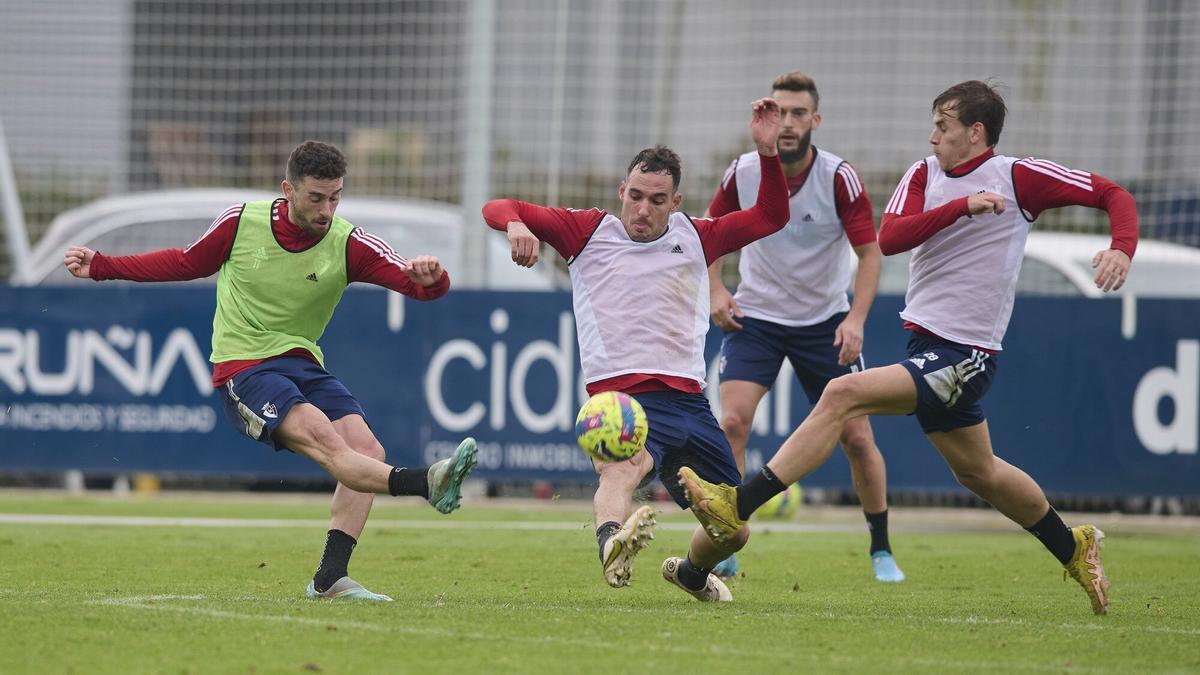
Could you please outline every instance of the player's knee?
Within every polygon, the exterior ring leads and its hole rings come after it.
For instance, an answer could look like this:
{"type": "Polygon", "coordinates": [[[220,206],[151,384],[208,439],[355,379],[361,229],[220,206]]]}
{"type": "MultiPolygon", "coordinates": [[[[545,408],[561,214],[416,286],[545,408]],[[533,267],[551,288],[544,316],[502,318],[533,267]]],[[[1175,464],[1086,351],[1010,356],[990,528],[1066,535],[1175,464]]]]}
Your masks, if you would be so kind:
{"type": "Polygon", "coordinates": [[[988,470],[984,467],[964,467],[953,470],[957,480],[963,487],[977,494],[987,492],[992,480],[994,472],[988,470]]]}
{"type": "Polygon", "coordinates": [[[596,469],[602,482],[634,488],[639,484],[646,471],[640,466],[635,464],[631,461],[624,461],[620,462],[597,462],[596,469]]]}
{"type": "Polygon", "coordinates": [[[838,415],[844,415],[856,405],[862,396],[863,391],[861,386],[852,374],[841,376],[830,381],[826,386],[817,404],[814,408],[814,412],[820,410],[826,413],[832,413],[838,415]]]}
{"type": "Polygon", "coordinates": [[[355,451],[361,454],[381,462],[386,460],[386,451],[377,440],[373,439],[369,442],[352,446],[355,451]]]}
{"type": "Polygon", "coordinates": [[[725,411],[722,416],[721,426],[726,435],[731,439],[741,439],[748,438],[751,430],[752,419],[748,419],[737,413],[732,411],[725,411]]]}
{"type": "Polygon", "coordinates": [[[862,429],[846,427],[841,437],[841,444],[848,457],[852,459],[868,458],[878,453],[870,428],[862,429]]]}

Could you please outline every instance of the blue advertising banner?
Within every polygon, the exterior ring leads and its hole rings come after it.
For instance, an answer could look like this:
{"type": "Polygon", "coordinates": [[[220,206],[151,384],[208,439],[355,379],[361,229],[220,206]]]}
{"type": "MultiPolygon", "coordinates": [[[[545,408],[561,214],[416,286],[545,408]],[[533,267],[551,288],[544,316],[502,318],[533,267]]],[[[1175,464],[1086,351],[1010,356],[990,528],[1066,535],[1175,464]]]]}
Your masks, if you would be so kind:
{"type": "MultiPolygon", "coordinates": [[[[207,362],[214,299],[212,287],[81,285],[72,288],[0,288],[0,471],[77,469],[115,473],[138,471],[266,476],[322,476],[322,470],[305,458],[273,451],[236,434],[224,417],[207,362]]],[[[375,288],[350,288],[322,341],[328,366],[362,402],[369,421],[395,465],[422,465],[449,453],[463,436],[474,435],[480,443],[480,478],[594,482],[589,462],[573,443],[573,421],[584,396],[569,293],[456,291],[437,301],[421,304],[375,288]]],[[[1188,300],[1099,301],[1069,298],[1020,298],[999,361],[999,375],[984,401],[996,453],[1032,474],[1049,493],[1082,495],[1200,495],[1200,319],[1200,302],[1188,300]]],[[[954,478],[910,417],[873,419],[874,432],[888,464],[890,490],[955,490],[954,478]]],[[[787,366],[761,407],[747,451],[751,469],[768,459],[810,409],[787,366]]],[[[903,360],[907,336],[896,317],[903,299],[881,296],[866,327],[867,366],[903,360]]],[[[828,464],[803,482],[808,486],[850,487],[846,458],[836,452],[828,464]]],[[[715,364],[721,336],[715,328],[709,336],[710,394],[715,398],[715,364]]]]}

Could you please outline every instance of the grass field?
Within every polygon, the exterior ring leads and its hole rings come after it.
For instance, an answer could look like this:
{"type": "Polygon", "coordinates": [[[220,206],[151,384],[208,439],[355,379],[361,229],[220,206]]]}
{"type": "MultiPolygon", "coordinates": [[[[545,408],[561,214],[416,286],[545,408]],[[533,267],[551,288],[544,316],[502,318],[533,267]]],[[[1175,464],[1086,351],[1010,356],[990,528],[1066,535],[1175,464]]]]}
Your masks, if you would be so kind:
{"type": "Polygon", "coordinates": [[[660,579],[659,566],[666,556],[683,554],[694,520],[670,506],[662,515],[655,542],[637,561],[632,588],[610,590],[601,579],[587,504],[471,503],[447,518],[413,502],[380,501],[350,567],[352,575],[397,603],[347,604],[302,598],[323,544],[327,503],[316,499],[192,495],[121,499],[0,492],[0,673],[598,672],[1077,672],[1081,673],[1200,672],[1200,527],[1193,522],[1104,517],[1097,521],[1107,532],[1105,562],[1113,583],[1110,615],[1093,617],[1085,596],[1034,539],[990,512],[893,509],[893,547],[910,580],[898,585],[882,585],[870,578],[865,527],[853,511],[807,510],[790,527],[758,532],[740,558],[745,576],[732,581],[733,604],[702,605],[660,579]]]}

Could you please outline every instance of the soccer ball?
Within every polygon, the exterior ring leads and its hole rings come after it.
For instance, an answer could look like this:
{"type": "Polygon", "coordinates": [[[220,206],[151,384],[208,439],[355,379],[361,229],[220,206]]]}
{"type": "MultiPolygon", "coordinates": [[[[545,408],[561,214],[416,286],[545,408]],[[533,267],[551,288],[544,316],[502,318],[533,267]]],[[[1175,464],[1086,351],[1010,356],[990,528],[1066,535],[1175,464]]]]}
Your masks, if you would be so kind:
{"type": "Polygon", "coordinates": [[[643,408],[632,396],[614,391],[606,391],[592,397],[580,408],[575,425],[577,441],[581,449],[592,458],[604,462],[613,462],[627,460],[643,449],[648,431],[647,419],[643,408]]]}
{"type": "Polygon", "coordinates": [[[791,484],[782,492],[778,493],[755,511],[755,516],[762,519],[777,520],[784,520],[791,519],[796,513],[802,501],[802,491],[799,484],[791,484]]]}

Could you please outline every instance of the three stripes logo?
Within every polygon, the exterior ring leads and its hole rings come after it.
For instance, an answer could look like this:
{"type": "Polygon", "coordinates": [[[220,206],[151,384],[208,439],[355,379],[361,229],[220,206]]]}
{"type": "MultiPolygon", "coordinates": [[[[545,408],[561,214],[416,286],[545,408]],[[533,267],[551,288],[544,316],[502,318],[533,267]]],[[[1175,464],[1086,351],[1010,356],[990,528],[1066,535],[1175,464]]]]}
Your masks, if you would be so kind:
{"type": "Polygon", "coordinates": [[[671,250],[671,253],[677,253],[682,254],[683,250],[680,244],[676,243],[671,250]]]}
{"type": "Polygon", "coordinates": [[[313,273],[308,274],[305,278],[310,281],[315,282],[319,281],[317,276],[314,271],[313,273]]]}

